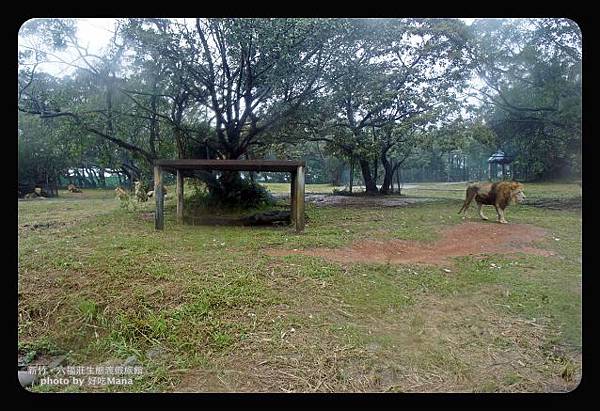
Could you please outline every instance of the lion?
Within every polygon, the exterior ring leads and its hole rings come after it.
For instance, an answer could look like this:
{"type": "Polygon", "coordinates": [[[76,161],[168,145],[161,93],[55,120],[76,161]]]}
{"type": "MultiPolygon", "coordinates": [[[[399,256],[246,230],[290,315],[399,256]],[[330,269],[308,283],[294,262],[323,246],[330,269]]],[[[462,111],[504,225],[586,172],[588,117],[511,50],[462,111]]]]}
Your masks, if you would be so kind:
{"type": "Polygon", "coordinates": [[[129,195],[128,194],[122,187],[118,186],[114,191],[115,191],[117,199],[122,200],[120,201],[125,201],[129,199],[129,195]]]}
{"type": "MultiPolygon", "coordinates": [[[[153,196],[154,194],[154,190],[150,191],[148,191],[147,194],[148,198],[154,197],[153,196]]],[[[163,196],[168,197],[167,189],[164,185],[163,188],[163,196]]]]}
{"type": "Polygon", "coordinates": [[[477,203],[479,216],[485,220],[489,220],[482,212],[482,205],[493,205],[497,213],[499,223],[507,224],[504,214],[504,210],[511,202],[520,203],[525,199],[524,188],[523,184],[513,181],[503,181],[494,183],[475,183],[468,186],[466,192],[466,198],[463,205],[458,214],[464,211],[465,213],[474,198],[477,203]]]}
{"type": "Polygon", "coordinates": [[[140,181],[135,181],[134,186],[135,187],[134,191],[138,202],[146,202],[148,199],[147,191],[146,190],[143,183],[140,181]]]}
{"type": "Polygon", "coordinates": [[[73,184],[69,184],[67,188],[68,191],[74,193],[81,193],[82,191],[77,187],[73,184]]]}

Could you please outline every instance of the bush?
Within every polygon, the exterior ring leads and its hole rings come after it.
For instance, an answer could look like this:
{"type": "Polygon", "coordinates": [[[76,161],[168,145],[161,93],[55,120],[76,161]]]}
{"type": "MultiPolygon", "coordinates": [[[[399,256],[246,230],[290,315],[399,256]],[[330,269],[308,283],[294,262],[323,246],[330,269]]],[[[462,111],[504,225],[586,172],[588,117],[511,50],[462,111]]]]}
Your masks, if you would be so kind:
{"type": "Polygon", "coordinates": [[[208,188],[203,183],[196,183],[194,192],[186,201],[190,204],[191,208],[201,208],[208,209],[215,208],[229,210],[244,210],[262,208],[273,205],[276,201],[272,196],[263,186],[248,180],[243,180],[239,179],[234,185],[230,185],[226,187],[219,185],[208,188]]]}

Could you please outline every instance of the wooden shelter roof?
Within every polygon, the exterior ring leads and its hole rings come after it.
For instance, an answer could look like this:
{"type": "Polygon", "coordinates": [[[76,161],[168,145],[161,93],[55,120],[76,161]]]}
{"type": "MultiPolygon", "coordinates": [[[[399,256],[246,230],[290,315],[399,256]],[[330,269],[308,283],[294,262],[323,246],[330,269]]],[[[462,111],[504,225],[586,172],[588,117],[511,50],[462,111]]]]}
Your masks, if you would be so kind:
{"type": "Polygon", "coordinates": [[[154,165],[166,169],[176,170],[179,169],[208,170],[224,170],[247,171],[268,171],[295,172],[298,167],[305,167],[305,161],[279,160],[214,160],[192,159],[181,159],[177,160],[159,160],[155,161],[154,165]]]}

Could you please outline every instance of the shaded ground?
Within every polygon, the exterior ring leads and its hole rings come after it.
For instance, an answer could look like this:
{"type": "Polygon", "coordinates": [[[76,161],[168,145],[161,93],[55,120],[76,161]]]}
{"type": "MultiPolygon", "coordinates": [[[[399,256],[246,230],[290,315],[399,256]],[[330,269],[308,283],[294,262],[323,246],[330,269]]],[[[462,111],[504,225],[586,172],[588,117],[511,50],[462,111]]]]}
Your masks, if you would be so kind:
{"type": "MultiPolygon", "coordinates": [[[[431,201],[433,200],[429,198],[421,198],[390,195],[386,196],[378,195],[373,196],[361,195],[354,195],[350,196],[346,195],[322,194],[306,194],[305,199],[306,202],[319,206],[364,207],[391,207],[402,206],[431,201]]],[[[282,199],[288,199],[290,194],[277,194],[276,197],[282,199]]]]}
{"type": "Polygon", "coordinates": [[[525,224],[507,224],[467,222],[444,229],[441,233],[442,238],[432,243],[428,242],[399,240],[378,241],[374,240],[355,241],[351,247],[339,249],[320,248],[294,251],[290,250],[268,250],[269,255],[280,255],[299,254],[323,257],[333,261],[344,262],[375,262],[400,263],[444,264],[452,257],[498,253],[516,253],[520,252],[545,256],[554,255],[549,251],[535,248],[531,246],[532,242],[543,238],[546,231],[538,227],[525,224]]]}
{"type": "MultiPolygon", "coordinates": [[[[389,195],[385,196],[375,195],[377,196],[357,195],[352,196],[328,194],[305,194],[305,200],[306,204],[313,204],[318,207],[328,206],[333,207],[350,207],[367,208],[390,207],[402,207],[419,203],[437,201],[433,198],[423,197],[410,197],[389,195]]],[[[289,225],[289,216],[285,219],[276,221],[270,224],[261,224],[253,223],[251,217],[252,213],[248,214],[242,216],[238,214],[224,214],[218,211],[201,212],[197,212],[193,215],[188,214],[183,217],[186,224],[197,225],[233,226],[256,225],[289,225]]],[[[269,211],[273,213],[286,213],[289,215],[289,207],[280,203],[277,208],[269,211]]],[[[275,193],[274,196],[277,200],[289,201],[289,193],[275,193]]],[[[153,213],[146,213],[141,217],[149,221],[153,219],[153,213]]],[[[310,221],[310,217],[307,215],[305,220],[310,221]]]]}
{"type": "Polygon", "coordinates": [[[524,205],[534,206],[534,207],[551,209],[554,210],[561,210],[582,209],[582,197],[560,198],[555,198],[539,199],[525,200],[524,205]]]}
{"type": "Polygon", "coordinates": [[[424,198],[414,198],[387,196],[351,196],[329,195],[306,195],[306,201],[313,203],[317,206],[344,206],[373,207],[392,207],[403,206],[423,202],[430,201],[430,199],[424,198]]]}

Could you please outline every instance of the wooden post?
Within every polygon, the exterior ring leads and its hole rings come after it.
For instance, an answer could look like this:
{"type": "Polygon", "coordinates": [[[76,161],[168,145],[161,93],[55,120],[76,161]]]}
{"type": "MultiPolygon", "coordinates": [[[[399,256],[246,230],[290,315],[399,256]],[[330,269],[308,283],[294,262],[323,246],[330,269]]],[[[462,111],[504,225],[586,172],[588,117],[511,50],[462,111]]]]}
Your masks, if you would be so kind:
{"type": "Polygon", "coordinates": [[[291,183],[290,198],[291,212],[290,216],[292,225],[295,225],[296,219],[295,205],[296,189],[296,177],[297,173],[294,171],[295,172],[291,172],[291,183]]]}
{"type": "Polygon", "coordinates": [[[488,177],[491,182],[492,178],[492,163],[490,163],[492,162],[488,163],[488,177]]]}
{"type": "Polygon", "coordinates": [[[293,194],[294,198],[294,207],[292,210],[292,214],[295,214],[295,223],[296,231],[299,232],[303,231],[305,222],[304,218],[305,198],[305,190],[304,167],[300,165],[297,169],[295,181],[295,189],[293,194]]]}
{"type": "Polygon", "coordinates": [[[183,176],[180,170],[178,168],[177,173],[177,180],[176,178],[177,184],[176,188],[177,196],[177,223],[182,224],[183,222],[184,195],[184,181],[183,176]]]}
{"type": "Polygon", "coordinates": [[[164,230],[164,204],[163,189],[162,174],[162,170],[160,166],[154,166],[154,196],[156,200],[155,219],[155,230],[164,230]]]}

